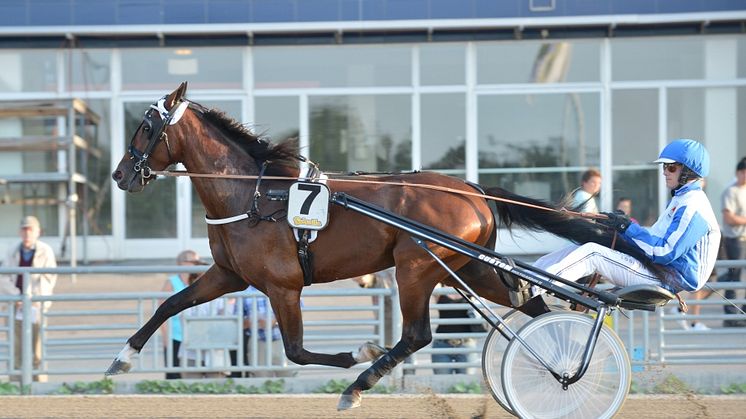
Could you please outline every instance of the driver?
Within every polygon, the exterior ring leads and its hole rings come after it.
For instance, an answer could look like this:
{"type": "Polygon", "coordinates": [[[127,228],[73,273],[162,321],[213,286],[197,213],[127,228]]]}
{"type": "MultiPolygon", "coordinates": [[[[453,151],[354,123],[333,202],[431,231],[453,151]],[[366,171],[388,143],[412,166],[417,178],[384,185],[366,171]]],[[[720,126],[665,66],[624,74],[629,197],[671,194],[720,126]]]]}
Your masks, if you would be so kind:
{"type": "MultiPolygon", "coordinates": [[[[670,189],[672,198],[668,205],[653,226],[647,228],[631,222],[627,216],[620,212],[602,213],[609,218],[596,221],[618,231],[620,237],[639,248],[653,263],[665,266],[668,272],[663,284],[658,280],[657,276],[640,262],[631,256],[595,243],[572,245],[541,257],[534,265],[552,274],[574,281],[597,272],[617,286],[627,286],[641,284],[652,284],[665,287],[673,292],[698,290],[704,286],[712,271],[716,260],[721,235],[715,215],[703,190],[701,181],[709,172],[709,154],[701,143],[688,139],[677,139],[663,149],[655,163],[662,163],[666,186],[670,189]]],[[[534,286],[529,295],[517,296],[519,301],[542,292],[534,286]]]]}

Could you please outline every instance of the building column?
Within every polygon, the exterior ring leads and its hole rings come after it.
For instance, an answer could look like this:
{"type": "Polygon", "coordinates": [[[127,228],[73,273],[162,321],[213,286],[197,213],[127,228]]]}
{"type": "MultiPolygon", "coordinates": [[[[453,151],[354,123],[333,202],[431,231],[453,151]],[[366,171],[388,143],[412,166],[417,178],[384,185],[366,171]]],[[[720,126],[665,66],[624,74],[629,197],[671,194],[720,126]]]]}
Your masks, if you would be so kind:
{"type": "MultiPolygon", "coordinates": [[[[707,180],[707,193],[717,216],[720,217],[721,211],[720,194],[733,178],[736,164],[740,156],[735,155],[738,149],[737,138],[737,87],[728,86],[706,88],[704,94],[704,136],[702,140],[706,145],[711,157],[711,170],[707,180]]],[[[737,78],[737,40],[733,38],[707,38],[703,41],[705,46],[704,56],[705,80],[731,80],[737,78]]]]}

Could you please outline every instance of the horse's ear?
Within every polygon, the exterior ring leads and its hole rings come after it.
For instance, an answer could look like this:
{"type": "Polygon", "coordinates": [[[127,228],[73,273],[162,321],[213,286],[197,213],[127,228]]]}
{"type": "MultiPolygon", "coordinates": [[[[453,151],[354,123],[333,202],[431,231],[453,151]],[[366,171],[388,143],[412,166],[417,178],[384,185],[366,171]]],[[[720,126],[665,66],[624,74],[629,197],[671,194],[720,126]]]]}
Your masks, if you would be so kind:
{"type": "Polygon", "coordinates": [[[165,102],[165,106],[167,110],[171,110],[175,105],[185,97],[187,88],[187,82],[185,81],[180,84],[180,86],[174,91],[168,95],[165,102]]]}

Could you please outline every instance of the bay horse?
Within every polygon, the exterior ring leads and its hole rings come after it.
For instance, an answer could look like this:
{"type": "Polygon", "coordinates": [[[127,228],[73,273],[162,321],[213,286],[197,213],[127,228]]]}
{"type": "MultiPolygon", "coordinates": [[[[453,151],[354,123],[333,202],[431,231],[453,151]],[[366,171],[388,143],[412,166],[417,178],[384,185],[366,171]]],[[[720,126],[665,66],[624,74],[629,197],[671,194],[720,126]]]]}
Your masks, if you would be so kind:
{"type": "MultiPolygon", "coordinates": [[[[292,231],[285,222],[244,220],[228,224],[208,226],[208,237],[214,264],[192,285],[167,299],[147,322],[129,339],[108,370],[107,375],[127,372],[131,366],[131,356],[139,352],[155,331],[169,318],[187,308],[253,286],[268,296],[280,328],[286,356],[298,365],[317,364],[348,368],[361,362],[374,361],[340,396],[339,410],[360,406],[362,394],[405,358],[431,342],[429,298],[437,283],[458,286],[439,265],[404,232],[352,211],[334,205],[330,208],[328,225],[309,246],[314,255],[312,275],[313,283],[324,283],[371,273],[395,266],[402,311],[402,337],[389,351],[370,343],[363,344],[358,351],[329,354],[311,352],[304,348],[302,316],[299,303],[304,280],[292,231]]],[[[270,143],[259,138],[243,126],[222,113],[185,100],[187,85],[183,84],[149,108],[112,176],[119,188],[129,192],[139,192],[154,178],[151,174],[180,161],[189,172],[228,175],[263,175],[269,177],[260,183],[259,209],[266,215],[284,211],[284,203],[265,199],[268,189],[286,189],[301,174],[297,146],[292,142],[270,143]],[[286,180],[272,180],[269,176],[287,176],[286,180]]],[[[471,242],[488,247],[494,245],[496,221],[549,231],[577,242],[592,241],[609,246],[613,234],[594,223],[557,211],[547,211],[497,202],[497,218],[484,198],[410,186],[414,184],[434,185],[456,191],[476,192],[474,187],[460,179],[430,172],[364,176],[387,184],[376,184],[335,182],[332,175],[327,184],[333,192],[343,192],[471,242]]],[[[209,218],[217,219],[246,213],[252,206],[257,181],[249,179],[196,177],[192,180],[209,218]]],[[[440,247],[431,246],[432,251],[479,295],[500,305],[510,306],[509,292],[492,267],[440,247]]],[[[485,193],[552,208],[549,203],[520,196],[494,187],[485,193]]],[[[548,310],[540,298],[518,308],[534,317],[548,310]]],[[[617,249],[631,254],[635,251],[620,239],[617,249]]]]}

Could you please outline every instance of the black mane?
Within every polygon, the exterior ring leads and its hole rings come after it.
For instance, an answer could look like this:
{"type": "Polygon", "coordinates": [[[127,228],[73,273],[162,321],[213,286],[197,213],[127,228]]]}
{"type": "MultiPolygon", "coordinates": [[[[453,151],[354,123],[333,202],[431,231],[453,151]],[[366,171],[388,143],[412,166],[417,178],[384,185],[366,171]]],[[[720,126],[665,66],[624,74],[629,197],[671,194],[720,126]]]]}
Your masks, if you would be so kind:
{"type": "Polygon", "coordinates": [[[295,170],[299,168],[300,157],[298,143],[296,138],[289,138],[277,143],[272,143],[253,132],[243,124],[228,116],[224,112],[214,109],[209,109],[201,105],[191,102],[205,121],[217,128],[231,141],[238,146],[259,163],[270,161],[265,173],[269,175],[296,175],[295,170]]]}

